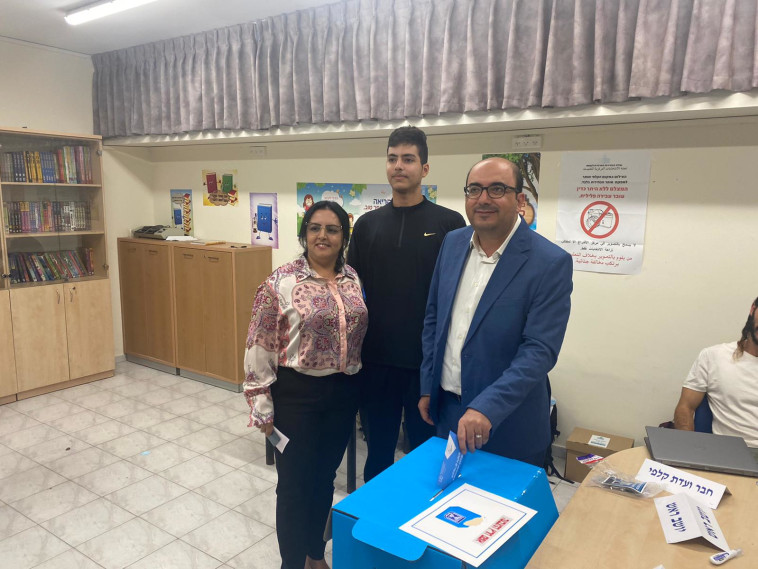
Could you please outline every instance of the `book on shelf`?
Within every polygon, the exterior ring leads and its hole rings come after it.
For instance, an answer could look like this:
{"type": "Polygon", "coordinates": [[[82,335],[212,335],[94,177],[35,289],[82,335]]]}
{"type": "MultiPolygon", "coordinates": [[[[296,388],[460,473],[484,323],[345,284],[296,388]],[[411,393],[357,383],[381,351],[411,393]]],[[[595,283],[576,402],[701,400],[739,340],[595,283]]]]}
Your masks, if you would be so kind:
{"type": "Polygon", "coordinates": [[[31,233],[88,231],[92,229],[91,218],[91,208],[88,201],[53,201],[46,200],[33,202],[27,201],[3,202],[5,224],[7,233],[31,233]]]}
{"type": "Polygon", "coordinates": [[[34,282],[41,282],[72,279],[94,275],[94,249],[84,246],[81,250],[66,250],[50,252],[28,253],[9,253],[8,258],[11,277],[11,284],[34,282]]]}
{"type": "Polygon", "coordinates": [[[91,150],[90,146],[74,145],[65,145],[53,151],[39,151],[35,150],[4,152],[0,161],[0,182],[8,182],[87,184],[92,184],[94,180],[92,170],[91,150]]]}

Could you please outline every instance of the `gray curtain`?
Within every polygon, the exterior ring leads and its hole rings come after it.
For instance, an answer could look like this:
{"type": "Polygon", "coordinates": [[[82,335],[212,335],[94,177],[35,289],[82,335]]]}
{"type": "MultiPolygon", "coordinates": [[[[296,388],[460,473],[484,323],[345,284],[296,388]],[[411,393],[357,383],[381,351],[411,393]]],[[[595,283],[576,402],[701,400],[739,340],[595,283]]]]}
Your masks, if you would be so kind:
{"type": "Polygon", "coordinates": [[[390,120],[453,113],[535,107],[565,107],[596,102],[611,103],[642,97],[675,96],[721,89],[738,92],[758,87],[758,60],[756,56],[756,0],[347,0],[332,4],[239,25],[93,56],[94,69],[93,90],[95,131],[106,137],[226,129],[269,129],[274,126],[376,120],[390,120]]]}

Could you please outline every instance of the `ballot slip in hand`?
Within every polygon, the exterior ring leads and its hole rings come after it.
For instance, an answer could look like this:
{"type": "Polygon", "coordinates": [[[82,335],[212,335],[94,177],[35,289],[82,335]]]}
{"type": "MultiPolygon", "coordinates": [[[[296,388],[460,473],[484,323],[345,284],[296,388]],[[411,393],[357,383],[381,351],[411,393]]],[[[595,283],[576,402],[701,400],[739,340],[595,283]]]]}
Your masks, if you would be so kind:
{"type": "Polygon", "coordinates": [[[275,426],[273,431],[267,438],[276,449],[281,453],[283,453],[285,448],[289,441],[289,438],[282,433],[275,426]]]}
{"type": "Polygon", "coordinates": [[[445,448],[445,452],[437,482],[437,486],[443,490],[453,482],[458,477],[462,464],[463,456],[459,448],[457,434],[450,430],[447,443],[445,448]]]}

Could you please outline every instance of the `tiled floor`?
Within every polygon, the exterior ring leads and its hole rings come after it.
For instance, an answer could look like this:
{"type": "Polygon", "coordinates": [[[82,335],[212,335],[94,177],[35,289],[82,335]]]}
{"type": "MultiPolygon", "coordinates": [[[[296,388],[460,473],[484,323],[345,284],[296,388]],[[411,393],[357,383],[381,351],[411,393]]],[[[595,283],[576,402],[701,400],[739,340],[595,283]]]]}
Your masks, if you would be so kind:
{"type": "MultiPolygon", "coordinates": [[[[273,466],[266,466],[262,435],[247,426],[247,405],[242,395],[126,362],[120,362],[114,377],[0,407],[0,567],[16,569],[279,569],[274,517],[276,472],[273,466]]],[[[559,511],[568,502],[576,488],[561,481],[553,487],[559,511]]],[[[335,502],[345,496],[346,472],[343,461],[336,483],[335,502]]],[[[365,443],[358,441],[358,472],[366,456],[365,443]]],[[[332,549],[327,545],[327,562],[332,549]]]]}

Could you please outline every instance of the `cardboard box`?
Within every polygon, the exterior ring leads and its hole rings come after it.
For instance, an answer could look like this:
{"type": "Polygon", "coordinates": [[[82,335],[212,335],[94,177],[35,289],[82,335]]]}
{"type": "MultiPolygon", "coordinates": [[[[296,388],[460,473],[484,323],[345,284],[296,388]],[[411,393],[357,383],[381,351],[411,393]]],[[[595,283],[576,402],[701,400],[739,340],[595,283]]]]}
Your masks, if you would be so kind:
{"type": "Polygon", "coordinates": [[[564,476],[570,480],[581,483],[590,471],[589,467],[579,462],[576,458],[589,454],[593,454],[606,457],[619,451],[634,447],[634,439],[578,427],[577,426],[566,441],[566,464],[564,476]]]}
{"type": "MultiPolygon", "coordinates": [[[[446,440],[434,437],[334,506],[332,511],[333,569],[461,569],[468,566],[459,559],[432,547],[422,540],[403,531],[399,527],[432,505],[431,499],[439,490],[436,483],[444,454],[446,440]]],[[[481,451],[466,454],[459,479],[450,484],[440,498],[466,483],[532,508],[538,512],[533,518],[481,565],[481,569],[515,569],[524,568],[558,517],[558,513],[544,470],[534,466],[481,451]]]]}

